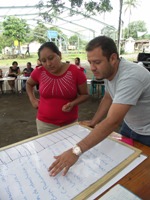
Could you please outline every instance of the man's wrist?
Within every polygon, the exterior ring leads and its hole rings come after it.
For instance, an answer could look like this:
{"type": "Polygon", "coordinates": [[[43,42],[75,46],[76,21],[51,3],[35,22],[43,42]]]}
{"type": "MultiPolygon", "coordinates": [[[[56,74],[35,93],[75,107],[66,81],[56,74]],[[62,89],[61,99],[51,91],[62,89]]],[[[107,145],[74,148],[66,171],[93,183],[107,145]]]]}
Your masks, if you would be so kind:
{"type": "Polygon", "coordinates": [[[75,145],[72,149],[72,153],[76,155],[76,156],[80,156],[82,153],[81,147],[79,145],[75,145]]]}

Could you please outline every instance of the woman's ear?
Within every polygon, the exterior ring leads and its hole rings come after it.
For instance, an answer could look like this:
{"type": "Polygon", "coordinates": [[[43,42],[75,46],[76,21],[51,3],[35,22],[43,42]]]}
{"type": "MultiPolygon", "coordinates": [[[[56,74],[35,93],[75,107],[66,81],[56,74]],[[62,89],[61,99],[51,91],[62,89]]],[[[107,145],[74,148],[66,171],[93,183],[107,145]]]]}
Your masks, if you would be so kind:
{"type": "Polygon", "coordinates": [[[62,54],[59,50],[59,54],[61,60],[62,58],[62,54]]]}

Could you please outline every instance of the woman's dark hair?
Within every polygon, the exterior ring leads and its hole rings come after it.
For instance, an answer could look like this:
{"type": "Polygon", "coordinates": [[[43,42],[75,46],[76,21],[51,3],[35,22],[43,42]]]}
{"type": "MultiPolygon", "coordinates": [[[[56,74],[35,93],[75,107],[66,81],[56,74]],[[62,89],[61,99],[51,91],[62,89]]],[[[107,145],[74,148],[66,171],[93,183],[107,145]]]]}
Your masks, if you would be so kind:
{"type": "Polygon", "coordinates": [[[31,62],[26,62],[28,63],[26,64],[31,66],[31,62]]]}
{"type": "Polygon", "coordinates": [[[55,44],[56,43],[50,42],[44,42],[46,43],[42,44],[38,51],[38,56],[40,59],[40,54],[41,50],[45,49],[43,48],[48,48],[54,52],[55,53],[59,55],[60,57],[61,54],[58,48],[55,44]]]}
{"type": "Polygon", "coordinates": [[[74,58],[79,61],[78,62],[80,65],[80,58],[78,57],[74,58]]]}
{"type": "Polygon", "coordinates": [[[18,65],[18,62],[17,61],[13,61],[12,64],[12,65],[16,65],[14,64],[18,65]]]}
{"type": "Polygon", "coordinates": [[[102,49],[103,53],[104,56],[107,57],[108,61],[110,57],[113,53],[116,53],[118,58],[119,58],[117,47],[114,41],[112,41],[114,40],[106,36],[99,36],[93,39],[87,44],[86,49],[87,52],[90,51],[94,50],[95,48],[100,47],[102,49]]]}

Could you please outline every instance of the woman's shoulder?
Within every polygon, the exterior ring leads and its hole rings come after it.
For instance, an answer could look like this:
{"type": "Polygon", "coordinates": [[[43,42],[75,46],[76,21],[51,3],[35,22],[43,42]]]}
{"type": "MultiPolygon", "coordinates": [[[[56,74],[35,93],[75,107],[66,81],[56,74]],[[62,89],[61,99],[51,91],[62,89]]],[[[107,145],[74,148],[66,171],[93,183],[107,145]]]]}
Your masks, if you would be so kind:
{"type": "Polygon", "coordinates": [[[79,73],[83,73],[85,69],[82,67],[78,67],[74,64],[70,64],[69,68],[70,70],[71,71],[79,73]]]}
{"type": "Polygon", "coordinates": [[[74,64],[70,64],[68,69],[75,71],[80,71],[80,69],[74,64]]]}
{"type": "Polygon", "coordinates": [[[43,66],[36,66],[35,69],[42,70],[44,69],[43,66]]]}
{"type": "Polygon", "coordinates": [[[44,71],[44,67],[40,66],[36,66],[32,71],[33,74],[41,74],[42,71],[44,71]]]}

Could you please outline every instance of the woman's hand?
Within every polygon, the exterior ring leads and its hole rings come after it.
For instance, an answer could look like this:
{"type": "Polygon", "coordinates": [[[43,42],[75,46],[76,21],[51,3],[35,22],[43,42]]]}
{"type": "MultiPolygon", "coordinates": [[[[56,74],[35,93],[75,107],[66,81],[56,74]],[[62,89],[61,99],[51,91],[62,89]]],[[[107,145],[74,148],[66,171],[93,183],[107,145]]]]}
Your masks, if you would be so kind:
{"type": "Polygon", "coordinates": [[[62,107],[62,111],[65,112],[70,112],[72,110],[73,106],[74,106],[72,102],[70,102],[66,104],[62,107]]]}
{"type": "Polygon", "coordinates": [[[39,101],[40,100],[35,98],[31,100],[31,102],[32,106],[36,109],[38,109],[39,101]]]}
{"type": "Polygon", "coordinates": [[[50,171],[50,176],[56,176],[59,172],[63,170],[63,174],[61,175],[65,176],[67,173],[70,167],[74,164],[75,164],[79,157],[79,156],[76,155],[72,153],[72,149],[70,149],[64,152],[60,155],[58,156],[54,156],[55,160],[56,159],[48,169],[49,173],[50,171]]]}

